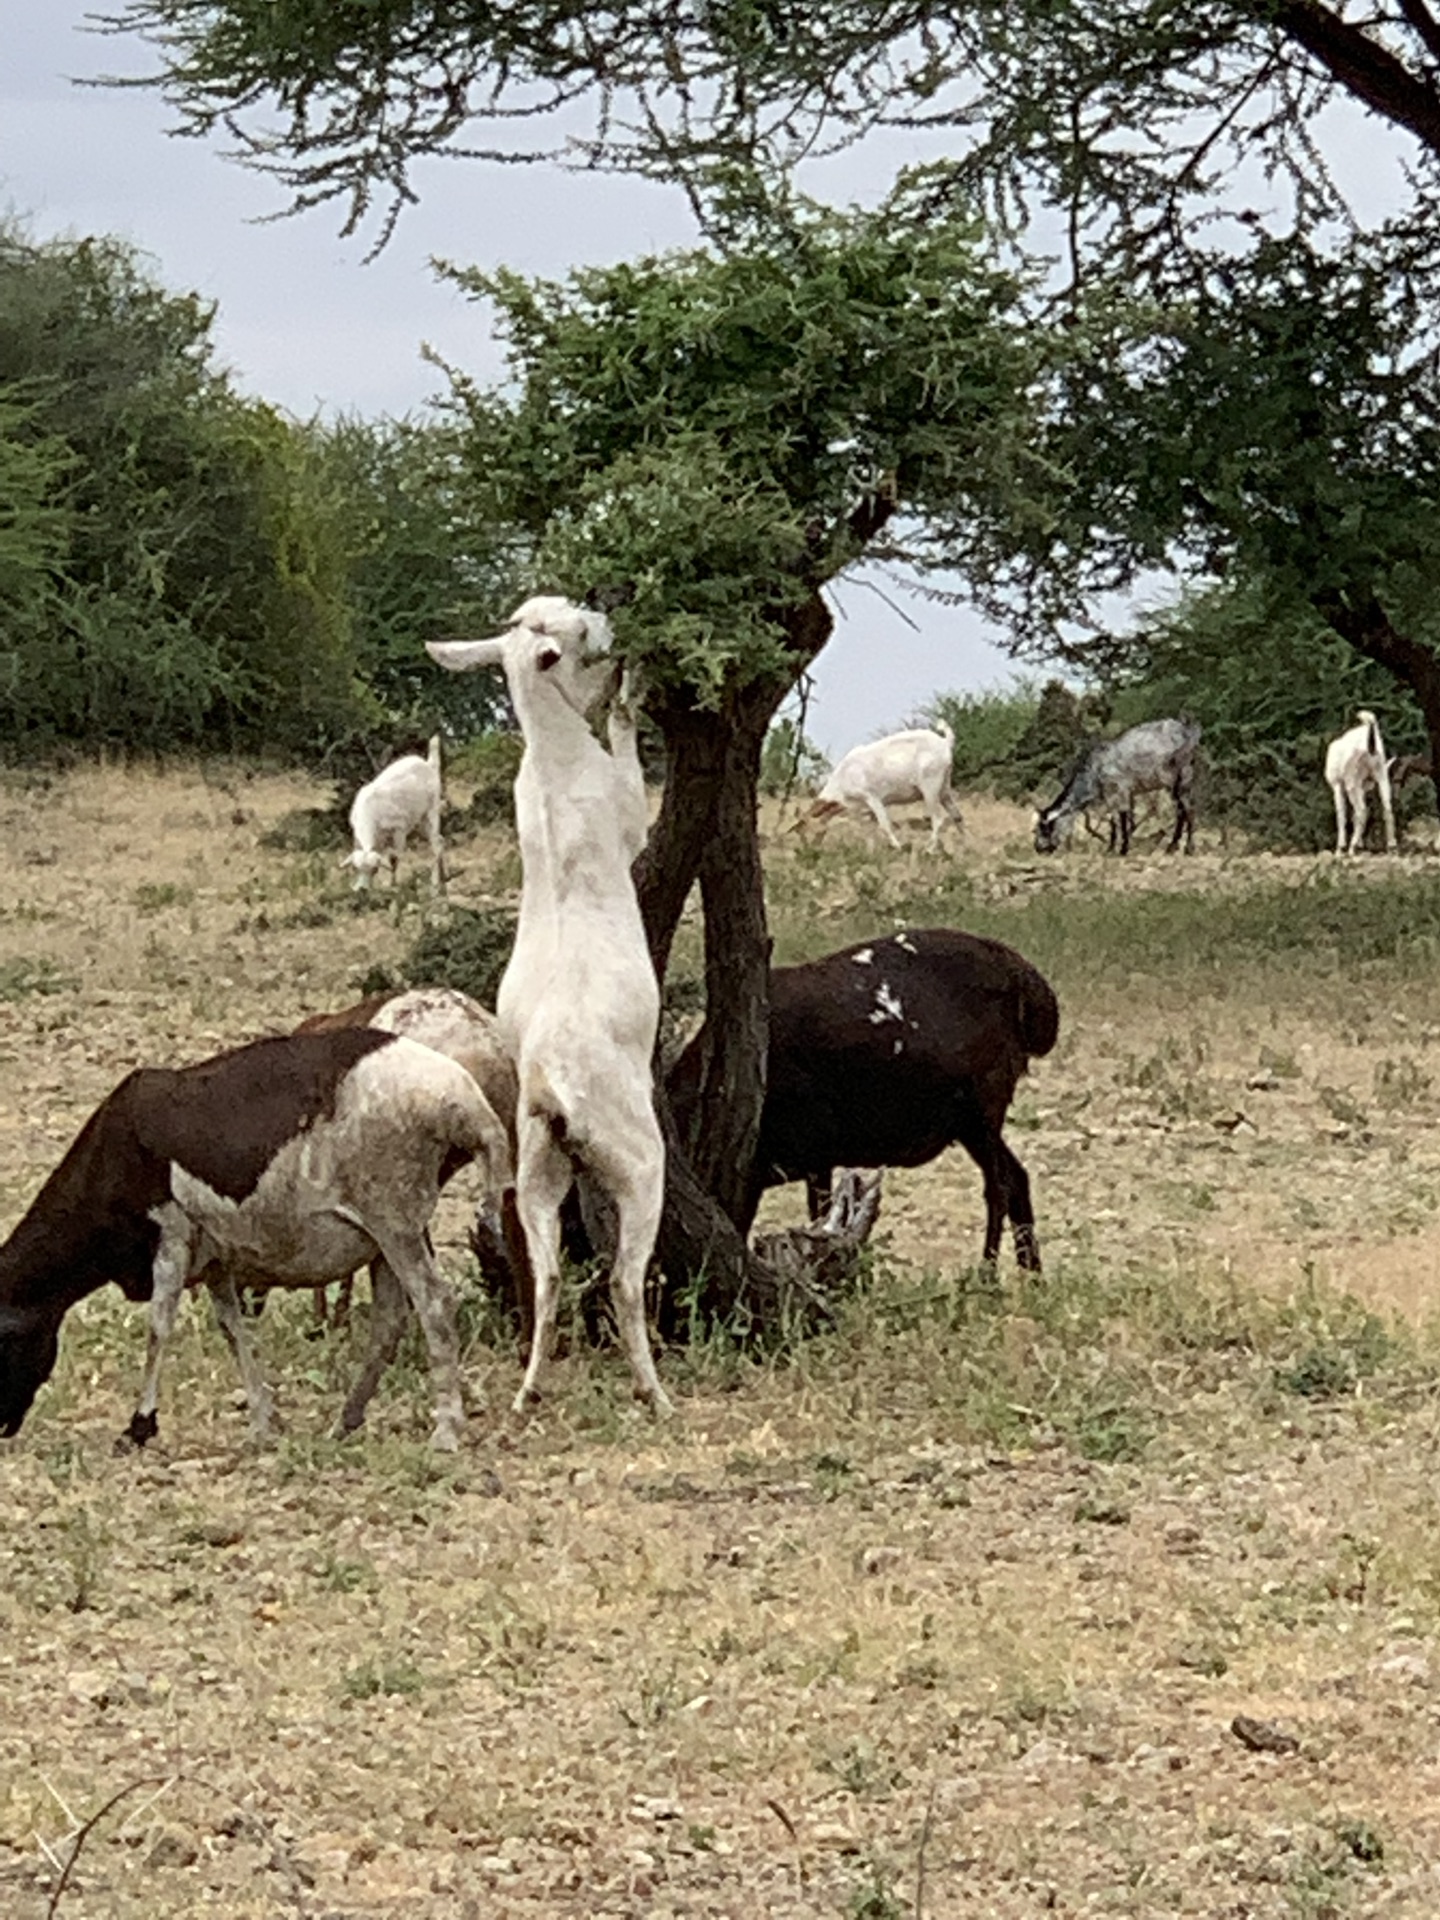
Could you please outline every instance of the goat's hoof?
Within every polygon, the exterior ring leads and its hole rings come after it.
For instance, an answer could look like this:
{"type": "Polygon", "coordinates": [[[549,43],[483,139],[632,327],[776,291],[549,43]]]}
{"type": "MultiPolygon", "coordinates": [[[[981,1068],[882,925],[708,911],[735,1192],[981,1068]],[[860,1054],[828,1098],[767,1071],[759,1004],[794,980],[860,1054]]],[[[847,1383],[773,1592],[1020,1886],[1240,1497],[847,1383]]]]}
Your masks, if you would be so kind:
{"type": "Polygon", "coordinates": [[[126,1428],[115,1442],[115,1452],[123,1453],[142,1450],[149,1441],[155,1438],[158,1431],[158,1414],[153,1411],[144,1415],[138,1411],[133,1414],[126,1428]]]}
{"type": "Polygon", "coordinates": [[[676,1414],[676,1407],[662,1387],[657,1384],[653,1389],[636,1388],[635,1397],[657,1418],[673,1418],[676,1414]]]}
{"type": "Polygon", "coordinates": [[[539,1407],[543,1402],[543,1394],[539,1388],[522,1386],[512,1402],[511,1409],[515,1415],[524,1415],[539,1407]]]}

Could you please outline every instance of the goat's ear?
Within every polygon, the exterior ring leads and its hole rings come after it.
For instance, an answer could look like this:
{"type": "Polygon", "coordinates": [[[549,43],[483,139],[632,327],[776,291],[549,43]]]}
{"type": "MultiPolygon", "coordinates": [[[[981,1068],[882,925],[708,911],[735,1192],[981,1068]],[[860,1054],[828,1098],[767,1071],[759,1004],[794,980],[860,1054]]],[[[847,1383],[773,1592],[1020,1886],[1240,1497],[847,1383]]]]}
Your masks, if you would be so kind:
{"type": "Polygon", "coordinates": [[[426,642],[426,650],[432,659],[448,670],[458,672],[486,666],[503,666],[505,641],[503,636],[475,641],[426,642]]]}

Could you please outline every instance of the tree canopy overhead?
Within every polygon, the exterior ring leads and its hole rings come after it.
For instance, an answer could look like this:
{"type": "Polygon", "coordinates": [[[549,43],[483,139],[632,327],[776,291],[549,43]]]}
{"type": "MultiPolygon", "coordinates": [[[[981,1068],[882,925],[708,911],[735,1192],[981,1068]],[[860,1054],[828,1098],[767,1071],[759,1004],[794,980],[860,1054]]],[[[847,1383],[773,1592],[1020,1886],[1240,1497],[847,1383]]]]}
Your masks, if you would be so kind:
{"type": "Polygon", "coordinates": [[[354,226],[380,205],[388,219],[411,194],[413,162],[440,151],[509,160],[543,154],[702,184],[715,162],[741,161],[771,172],[884,125],[944,131],[959,170],[1015,228],[1040,202],[1065,212],[1077,252],[1091,223],[1148,251],[1203,204],[1218,179],[1249,166],[1263,197],[1282,173],[1305,219],[1337,210],[1342,199],[1315,144],[1315,118],[1326,103],[1343,94],[1413,139],[1417,187],[1428,197],[1440,162],[1440,12],[1427,0],[1118,0],[872,0],[672,0],[660,11],[647,0],[527,0],[524,5],[426,0],[130,0],[108,23],[148,38],[161,55],[158,81],[188,132],[228,131],[249,161],[278,175],[302,206],[339,198],[354,226]]]}

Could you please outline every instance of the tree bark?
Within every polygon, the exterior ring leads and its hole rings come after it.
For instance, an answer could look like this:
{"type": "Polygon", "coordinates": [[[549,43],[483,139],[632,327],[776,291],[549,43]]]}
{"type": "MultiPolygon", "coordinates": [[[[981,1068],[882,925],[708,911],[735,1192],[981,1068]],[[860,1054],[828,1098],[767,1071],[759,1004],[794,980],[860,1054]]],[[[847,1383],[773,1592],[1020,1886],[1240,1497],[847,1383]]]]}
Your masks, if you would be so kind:
{"type": "MultiPolygon", "coordinates": [[[[1432,779],[1440,774],[1440,658],[1431,648],[1397,631],[1376,597],[1367,593],[1352,600],[1335,589],[1314,595],[1316,610],[1343,639],[1365,656],[1383,666],[1412,691],[1421,710],[1429,744],[1432,779]]],[[[1440,797],[1440,778],[1435,788],[1440,797]]]]}
{"type": "Polygon", "coordinates": [[[702,1033],[702,1091],[689,1137],[681,1140],[661,1087],[656,1092],[667,1143],[666,1205],[657,1245],[668,1297],[661,1324],[674,1332],[697,1312],[703,1320],[732,1320],[748,1303],[755,1312],[774,1290],[771,1278],[751,1254],[735,1221],[745,1218],[765,1088],[770,953],[757,818],[758,773],[765,732],[779,704],[829,636],[832,616],[817,592],[788,618],[792,670],[730,691],[714,713],[674,700],[652,710],[665,738],[668,763],[662,807],[636,869],[637,889],[658,977],[663,979],[681,913],[693,885],[700,884],[704,914],[706,1018],[702,1033]]]}

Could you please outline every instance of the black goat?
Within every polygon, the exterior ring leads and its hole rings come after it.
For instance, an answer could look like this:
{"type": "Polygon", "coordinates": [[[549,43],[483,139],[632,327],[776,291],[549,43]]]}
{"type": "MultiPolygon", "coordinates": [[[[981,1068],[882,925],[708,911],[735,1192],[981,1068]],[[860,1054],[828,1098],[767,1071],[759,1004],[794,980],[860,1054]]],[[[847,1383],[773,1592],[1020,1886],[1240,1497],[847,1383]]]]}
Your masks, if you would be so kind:
{"type": "MultiPolygon", "coordinates": [[[[986,1208],[983,1260],[996,1261],[1006,1217],[1012,1223],[1018,1263],[1029,1271],[1041,1269],[1027,1174],[1001,1134],[1015,1088],[1030,1059],[1050,1052],[1058,1035],[1058,1007],[1052,988],[1028,961],[998,942],[948,928],[902,932],[804,964],[771,971],[767,1090],[743,1229],[748,1231],[763,1189],[803,1178],[815,1215],[838,1166],[921,1166],[952,1144],[962,1145],[982,1171],[986,1208]]],[[[668,1074],[668,1092],[683,1138],[699,1094],[700,1049],[692,1040],[668,1074]]]]}

